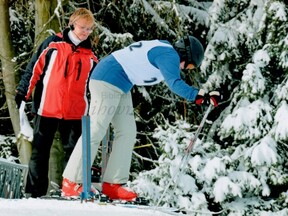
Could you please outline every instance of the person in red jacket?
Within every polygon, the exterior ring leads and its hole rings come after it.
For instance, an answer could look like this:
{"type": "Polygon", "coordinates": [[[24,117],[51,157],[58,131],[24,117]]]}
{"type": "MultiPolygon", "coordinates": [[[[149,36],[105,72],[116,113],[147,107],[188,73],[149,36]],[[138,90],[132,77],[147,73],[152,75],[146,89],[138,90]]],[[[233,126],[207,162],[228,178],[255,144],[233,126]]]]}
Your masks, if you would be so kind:
{"type": "Polygon", "coordinates": [[[92,50],[92,47],[89,36],[92,33],[95,23],[93,15],[90,11],[84,8],[79,8],[74,11],[69,20],[69,26],[62,32],[55,35],[51,36],[44,40],[30,61],[21,79],[16,91],[15,99],[18,109],[23,101],[27,101],[33,93],[32,108],[32,112],[36,115],[33,122],[34,126],[32,146],[32,154],[29,163],[29,168],[25,192],[33,197],[38,197],[46,195],[48,187],[48,172],[50,151],[57,128],[60,133],[65,154],[64,159],[66,164],[70,156],[77,141],[81,134],[81,117],[87,114],[88,110],[87,86],[90,73],[98,61],[92,50]]]}

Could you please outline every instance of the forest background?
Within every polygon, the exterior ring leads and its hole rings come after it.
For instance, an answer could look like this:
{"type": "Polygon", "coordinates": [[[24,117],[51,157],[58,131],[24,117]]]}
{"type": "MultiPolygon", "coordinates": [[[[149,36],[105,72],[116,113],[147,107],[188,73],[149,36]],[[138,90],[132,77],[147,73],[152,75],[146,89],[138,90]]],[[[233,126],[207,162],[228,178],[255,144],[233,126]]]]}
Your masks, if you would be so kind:
{"type": "MultiPolygon", "coordinates": [[[[199,38],[205,48],[205,57],[200,69],[193,70],[188,74],[182,74],[183,78],[191,85],[209,90],[219,89],[224,96],[222,103],[208,115],[209,122],[200,136],[201,141],[191,157],[188,173],[195,180],[195,188],[203,193],[207,205],[215,204],[222,209],[224,204],[235,202],[239,198],[258,197],[257,204],[248,204],[260,209],[279,210],[287,207],[286,197],[280,194],[288,189],[288,150],[288,126],[286,122],[288,118],[288,84],[287,80],[288,64],[288,46],[287,1],[265,0],[223,0],[205,1],[183,0],[166,1],[132,0],[106,1],[78,0],[72,1],[62,0],[0,0],[0,57],[1,63],[0,96],[0,134],[6,137],[0,142],[0,157],[6,158],[17,157],[23,164],[27,164],[30,156],[29,140],[20,135],[19,114],[14,101],[15,89],[26,66],[36,48],[48,35],[56,33],[67,27],[69,17],[76,7],[88,7],[94,14],[97,27],[92,35],[95,53],[100,58],[134,41],[154,39],[163,39],[173,42],[185,35],[189,34],[199,38]],[[220,196],[213,190],[214,186],[225,181],[228,190],[220,196]],[[213,173],[205,173],[205,167],[212,166],[211,162],[215,165],[213,173]],[[262,204],[269,199],[277,200],[271,205],[262,204]]],[[[156,184],[168,184],[162,178],[167,180],[172,173],[152,172],[163,164],[175,168],[178,157],[202,119],[205,108],[190,103],[171,93],[164,83],[150,87],[134,87],[132,90],[138,131],[131,172],[131,179],[135,179],[135,185],[143,178],[149,179],[156,184]]],[[[62,169],[62,153],[61,140],[56,133],[50,160],[50,178],[56,182],[60,182],[62,169]]],[[[183,197],[192,200],[190,192],[180,190],[183,197]]],[[[153,196],[143,188],[137,188],[157,201],[157,196],[153,196]]],[[[28,119],[32,120],[28,102],[27,110],[28,119]]],[[[173,190],[163,199],[168,202],[173,190]]]]}

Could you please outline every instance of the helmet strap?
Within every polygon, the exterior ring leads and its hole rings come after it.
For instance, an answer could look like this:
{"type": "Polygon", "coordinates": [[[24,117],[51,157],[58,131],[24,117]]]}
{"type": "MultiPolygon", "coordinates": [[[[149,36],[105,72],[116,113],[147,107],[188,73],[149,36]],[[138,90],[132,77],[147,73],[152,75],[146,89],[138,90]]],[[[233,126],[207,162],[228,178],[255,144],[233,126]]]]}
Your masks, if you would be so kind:
{"type": "Polygon", "coordinates": [[[191,51],[190,44],[189,36],[184,36],[183,39],[185,47],[186,54],[185,67],[185,68],[190,64],[193,62],[192,59],[192,55],[191,51]]]}

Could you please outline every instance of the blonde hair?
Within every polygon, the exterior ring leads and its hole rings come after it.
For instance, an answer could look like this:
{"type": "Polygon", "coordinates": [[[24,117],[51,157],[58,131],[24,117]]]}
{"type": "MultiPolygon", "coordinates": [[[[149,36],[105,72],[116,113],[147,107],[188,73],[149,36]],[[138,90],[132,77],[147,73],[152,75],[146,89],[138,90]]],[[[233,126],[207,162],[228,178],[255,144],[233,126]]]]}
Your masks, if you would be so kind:
{"type": "Polygon", "coordinates": [[[91,11],[85,8],[78,8],[78,10],[77,8],[71,16],[70,16],[69,20],[69,24],[68,24],[69,26],[74,24],[76,20],[80,19],[81,18],[85,19],[89,22],[94,23],[92,24],[96,23],[94,21],[94,17],[91,11]]]}

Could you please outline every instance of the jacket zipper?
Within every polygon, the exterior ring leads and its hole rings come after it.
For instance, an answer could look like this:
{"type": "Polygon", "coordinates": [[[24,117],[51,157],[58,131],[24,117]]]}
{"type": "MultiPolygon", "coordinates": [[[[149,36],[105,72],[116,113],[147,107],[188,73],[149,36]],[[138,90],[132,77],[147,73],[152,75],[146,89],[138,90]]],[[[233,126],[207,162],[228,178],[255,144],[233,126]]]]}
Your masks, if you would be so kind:
{"type": "Polygon", "coordinates": [[[77,82],[80,78],[82,66],[82,63],[80,59],[78,63],[79,64],[77,76],[76,80],[77,82]]]}

